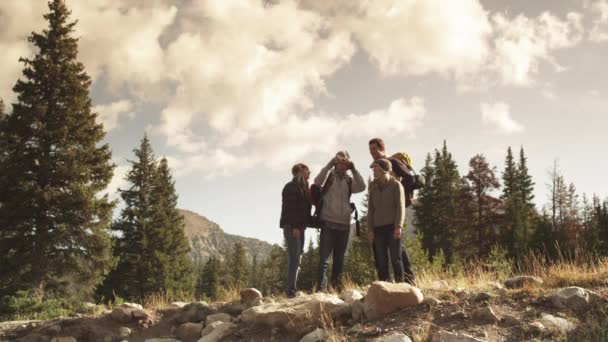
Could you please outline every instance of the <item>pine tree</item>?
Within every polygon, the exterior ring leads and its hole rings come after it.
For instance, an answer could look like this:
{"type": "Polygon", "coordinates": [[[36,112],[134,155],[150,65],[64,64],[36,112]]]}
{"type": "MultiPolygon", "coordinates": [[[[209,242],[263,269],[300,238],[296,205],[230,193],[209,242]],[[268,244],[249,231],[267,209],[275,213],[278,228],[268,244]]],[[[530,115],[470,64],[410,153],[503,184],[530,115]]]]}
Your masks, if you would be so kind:
{"type": "Polygon", "coordinates": [[[437,243],[434,239],[437,237],[438,233],[433,230],[438,226],[435,213],[436,192],[434,186],[435,167],[433,165],[433,159],[429,153],[426,158],[424,167],[421,171],[421,175],[425,178],[425,187],[419,190],[417,196],[417,203],[415,207],[415,213],[414,221],[416,226],[422,237],[422,245],[424,249],[429,251],[430,256],[434,255],[437,243]]]}
{"type": "Polygon", "coordinates": [[[121,297],[131,299],[143,299],[145,295],[154,291],[158,284],[153,282],[157,273],[156,264],[152,263],[154,247],[153,233],[156,229],[153,219],[155,214],[154,200],[155,196],[154,192],[157,184],[157,165],[148,137],[144,136],[138,149],[133,149],[137,160],[129,162],[133,165],[126,177],[129,183],[129,188],[125,190],[118,190],[124,203],[124,207],[118,220],[113,224],[112,228],[116,233],[114,253],[119,260],[116,269],[109,275],[104,288],[110,292],[105,295],[110,295],[114,292],[121,297]]]}
{"type": "Polygon", "coordinates": [[[529,209],[527,210],[533,211],[535,206],[534,201],[534,183],[528,169],[527,164],[527,159],[522,145],[520,149],[520,156],[519,161],[517,165],[517,189],[521,198],[521,202],[529,209]]]}
{"type": "Polygon", "coordinates": [[[151,271],[156,271],[149,276],[148,291],[152,292],[161,290],[168,291],[191,291],[193,287],[193,267],[192,262],[188,256],[190,249],[189,243],[184,231],[185,227],[183,217],[177,209],[177,196],[173,179],[166,158],[162,158],[155,173],[151,202],[153,209],[152,213],[150,234],[149,239],[151,251],[151,260],[147,261],[151,264],[151,271]]]}
{"type": "Polygon", "coordinates": [[[301,266],[298,278],[298,286],[300,289],[310,291],[314,289],[317,284],[317,277],[319,266],[319,248],[314,246],[312,238],[309,241],[307,250],[303,253],[301,261],[301,266]]]}
{"type": "Polygon", "coordinates": [[[489,252],[494,241],[490,240],[488,235],[491,231],[494,208],[494,202],[489,199],[488,193],[499,188],[500,184],[495,175],[496,168],[491,168],[483,155],[479,154],[470,159],[469,165],[470,169],[467,178],[471,183],[477,210],[476,220],[477,232],[477,242],[479,250],[484,255],[489,252]]]}
{"type": "Polygon", "coordinates": [[[202,270],[201,278],[200,278],[199,282],[201,289],[202,294],[206,297],[212,300],[216,300],[218,298],[220,281],[220,271],[222,267],[221,262],[217,257],[213,256],[209,258],[202,270]]]}
{"type": "Polygon", "coordinates": [[[20,59],[25,65],[22,77],[13,88],[18,97],[11,114],[4,119],[2,138],[6,154],[1,166],[0,193],[0,253],[3,257],[0,267],[0,292],[8,293],[21,289],[36,289],[43,293],[50,291],[75,295],[89,293],[101,282],[111,266],[111,241],[108,229],[114,204],[107,197],[99,195],[111,181],[113,170],[109,145],[101,145],[105,133],[101,124],[96,123],[96,114],[92,113],[89,92],[91,81],[82,63],[77,61],[78,41],[74,36],[75,22],[69,22],[70,12],[63,0],[51,0],[49,4],[49,13],[44,16],[49,26],[40,33],[33,32],[28,39],[38,50],[34,57],[20,59]]]}
{"type": "MultiPolygon", "coordinates": [[[[514,159],[511,147],[508,147],[506,160],[505,161],[505,168],[502,176],[503,184],[503,190],[501,198],[505,200],[509,200],[517,196],[518,192],[518,184],[517,180],[518,176],[518,171],[514,159]]],[[[522,151],[523,154],[523,148],[522,151]]]]}
{"type": "Polygon", "coordinates": [[[351,236],[351,243],[345,258],[344,275],[344,280],[347,276],[355,284],[363,286],[372,283],[377,277],[377,275],[371,243],[367,239],[368,228],[367,221],[367,212],[369,195],[367,193],[363,200],[362,207],[362,218],[360,222],[360,236],[351,236]]]}
{"type": "Polygon", "coordinates": [[[238,240],[233,246],[232,252],[227,263],[228,269],[229,279],[229,285],[239,287],[243,287],[247,284],[248,274],[249,264],[248,266],[247,258],[243,244],[238,240]]]}

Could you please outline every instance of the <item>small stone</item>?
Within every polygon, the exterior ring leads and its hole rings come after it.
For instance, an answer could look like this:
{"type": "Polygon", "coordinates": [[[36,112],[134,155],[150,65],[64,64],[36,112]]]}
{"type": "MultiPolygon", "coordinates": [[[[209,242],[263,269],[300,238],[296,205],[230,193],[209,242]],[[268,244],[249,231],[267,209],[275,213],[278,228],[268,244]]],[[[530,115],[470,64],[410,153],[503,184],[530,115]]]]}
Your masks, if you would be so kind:
{"type": "Polygon", "coordinates": [[[474,296],[473,301],[478,302],[482,302],[490,300],[492,297],[491,295],[485,292],[481,292],[474,296]]]}
{"type": "Polygon", "coordinates": [[[360,300],[364,298],[364,296],[359,291],[355,290],[350,290],[343,292],[340,296],[341,299],[350,305],[351,305],[355,302],[360,300]]]}
{"type": "Polygon", "coordinates": [[[543,333],[546,329],[544,325],[542,323],[538,322],[531,322],[533,323],[529,323],[526,327],[527,332],[534,335],[539,335],[543,333]]]}
{"type": "Polygon", "coordinates": [[[176,308],[182,308],[189,304],[190,303],[184,302],[183,302],[177,301],[179,302],[175,302],[171,303],[171,307],[176,308]]]}
{"type": "Polygon", "coordinates": [[[127,337],[131,335],[131,329],[127,327],[123,327],[119,328],[119,336],[122,337],[127,337]]]}
{"type": "Polygon", "coordinates": [[[473,312],[472,318],[479,323],[488,323],[493,324],[498,322],[498,318],[491,307],[487,306],[489,307],[484,307],[477,310],[473,312]]]}
{"type": "Polygon", "coordinates": [[[431,342],[483,342],[483,341],[469,335],[465,334],[459,334],[446,331],[439,331],[432,334],[431,342]]]}
{"type": "Polygon", "coordinates": [[[232,321],[232,317],[228,314],[224,313],[217,313],[219,314],[215,314],[207,316],[206,320],[206,324],[208,325],[215,322],[227,322],[227,323],[232,321]]]}
{"type": "Polygon", "coordinates": [[[196,342],[201,336],[201,332],[203,329],[203,323],[193,323],[189,322],[181,325],[176,329],[174,333],[177,338],[181,341],[186,342],[196,342]]]}
{"type": "Polygon", "coordinates": [[[143,310],[143,309],[142,305],[134,303],[124,303],[119,306],[121,307],[130,308],[134,309],[138,309],[143,310]]]}
{"type": "Polygon", "coordinates": [[[575,325],[571,322],[563,318],[558,317],[548,314],[541,314],[540,322],[547,328],[555,332],[558,332],[564,334],[569,332],[575,329],[575,325]]]}
{"type": "Polygon", "coordinates": [[[411,338],[406,335],[402,333],[397,332],[393,332],[393,333],[388,334],[375,339],[372,341],[381,342],[412,342],[411,338]]]}
{"type": "Polygon", "coordinates": [[[234,323],[215,322],[208,326],[201,332],[202,337],[196,342],[216,342],[232,334],[238,328],[234,323]]]}
{"type": "Polygon", "coordinates": [[[527,285],[535,286],[543,283],[542,279],[532,276],[517,276],[506,280],[504,283],[505,287],[510,289],[521,288],[527,285]]]}
{"type": "Polygon", "coordinates": [[[440,281],[435,281],[432,283],[431,284],[431,289],[438,290],[446,289],[449,288],[449,284],[444,280],[438,280],[440,281]]]}
{"type": "Polygon", "coordinates": [[[68,337],[55,337],[51,339],[51,342],[77,342],[76,338],[71,336],[66,336],[68,337]]]}
{"type": "Polygon", "coordinates": [[[363,329],[360,323],[358,323],[354,325],[348,330],[349,335],[350,334],[357,334],[361,333],[363,329]]]}
{"type": "Polygon", "coordinates": [[[559,309],[565,309],[567,308],[575,310],[580,310],[588,308],[588,307],[599,299],[599,295],[593,292],[580,287],[573,286],[561,289],[551,296],[551,301],[554,306],[559,309]]]}
{"type": "Polygon", "coordinates": [[[509,315],[504,316],[501,321],[508,326],[517,326],[521,325],[521,321],[516,317],[512,315],[508,314],[509,315]]]}
{"type": "Polygon", "coordinates": [[[449,317],[455,319],[464,319],[468,318],[468,316],[464,310],[457,310],[459,311],[455,311],[449,314],[449,317]]]}
{"type": "Polygon", "coordinates": [[[300,341],[301,342],[320,342],[324,341],[327,337],[327,335],[323,329],[318,328],[304,336],[300,341]]]}

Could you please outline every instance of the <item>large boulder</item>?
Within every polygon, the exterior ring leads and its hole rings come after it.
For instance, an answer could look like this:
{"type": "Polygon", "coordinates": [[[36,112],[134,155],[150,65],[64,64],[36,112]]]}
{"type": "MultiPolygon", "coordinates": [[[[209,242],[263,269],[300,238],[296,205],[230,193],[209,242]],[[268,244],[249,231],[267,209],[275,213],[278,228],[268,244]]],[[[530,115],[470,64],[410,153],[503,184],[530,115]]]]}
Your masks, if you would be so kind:
{"type": "Polygon", "coordinates": [[[236,324],[230,323],[220,322],[216,322],[209,325],[201,332],[202,337],[196,342],[218,342],[224,338],[232,334],[237,328],[236,324]]]}
{"type": "Polygon", "coordinates": [[[513,289],[521,288],[525,286],[537,286],[542,284],[544,282],[540,278],[532,276],[516,276],[511,278],[510,278],[505,281],[504,284],[506,288],[513,289]]]}
{"type": "Polygon", "coordinates": [[[591,304],[597,301],[599,297],[596,293],[592,292],[580,287],[573,286],[561,289],[551,296],[552,304],[556,307],[560,309],[564,309],[569,308],[569,309],[578,310],[587,308],[591,304]]]}
{"type": "Polygon", "coordinates": [[[254,306],[261,304],[261,301],[263,297],[261,292],[258,290],[254,288],[247,288],[240,291],[241,302],[249,307],[254,306]]]}
{"type": "Polygon", "coordinates": [[[241,314],[241,319],[245,322],[261,324],[293,330],[299,333],[305,333],[321,319],[323,314],[333,317],[340,317],[351,314],[351,310],[350,306],[335,295],[320,293],[316,293],[308,295],[304,295],[287,300],[283,302],[263,304],[246,310],[241,314]]]}
{"type": "Polygon", "coordinates": [[[180,341],[185,342],[196,342],[201,337],[201,333],[203,329],[203,323],[192,323],[188,322],[181,325],[175,330],[174,334],[180,341]]]}
{"type": "Polygon", "coordinates": [[[209,306],[204,303],[190,303],[181,309],[176,315],[174,319],[177,324],[192,323],[198,323],[205,320],[208,315],[215,313],[209,306]]]}
{"type": "Polygon", "coordinates": [[[365,316],[369,319],[376,319],[384,316],[388,314],[407,307],[412,307],[422,303],[424,297],[420,289],[405,283],[393,283],[377,281],[373,283],[368,291],[364,301],[365,316]]]}

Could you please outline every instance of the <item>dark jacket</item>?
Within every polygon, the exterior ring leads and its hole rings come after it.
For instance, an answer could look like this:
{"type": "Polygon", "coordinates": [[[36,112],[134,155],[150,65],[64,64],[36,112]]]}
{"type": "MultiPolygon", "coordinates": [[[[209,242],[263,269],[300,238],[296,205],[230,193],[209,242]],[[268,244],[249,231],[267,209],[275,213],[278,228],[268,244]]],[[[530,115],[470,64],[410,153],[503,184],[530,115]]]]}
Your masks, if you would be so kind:
{"type": "Polygon", "coordinates": [[[412,202],[413,196],[414,177],[414,173],[404,164],[400,161],[394,158],[390,158],[390,160],[393,172],[400,180],[405,192],[406,207],[410,206],[412,202]]]}
{"type": "Polygon", "coordinates": [[[302,193],[297,183],[293,180],[284,186],[282,193],[282,207],[280,221],[280,228],[302,227],[306,228],[311,223],[311,204],[302,193]]]}

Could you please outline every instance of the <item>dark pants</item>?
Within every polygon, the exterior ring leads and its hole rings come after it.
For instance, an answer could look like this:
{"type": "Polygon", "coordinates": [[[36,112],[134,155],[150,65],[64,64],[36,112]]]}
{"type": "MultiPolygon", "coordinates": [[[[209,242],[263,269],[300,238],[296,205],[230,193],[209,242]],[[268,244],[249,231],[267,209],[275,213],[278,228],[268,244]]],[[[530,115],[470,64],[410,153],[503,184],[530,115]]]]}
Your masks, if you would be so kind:
{"type": "MultiPolygon", "coordinates": [[[[378,227],[374,229],[374,248],[376,255],[376,265],[378,273],[378,277],[380,281],[389,281],[389,254],[393,269],[395,282],[404,282],[404,270],[402,256],[402,252],[401,239],[394,239],[394,226],[388,226],[378,227]]],[[[409,266],[409,257],[407,262],[409,266]]]]}
{"type": "Polygon", "coordinates": [[[319,290],[327,290],[327,276],[326,276],[330,255],[333,253],[332,259],[333,263],[332,269],[331,284],[334,289],[340,289],[341,285],[341,277],[344,267],[344,258],[348,243],[350,230],[341,230],[328,228],[324,228],[321,230],[320,241],[320,259],[318,275],[318,282],[319,290]]]}
{"type": "Polygon", "coordinates": [[[286,292],[288,297],[294,297],[296,293],[297,289],[296,285],[299,268],[305,240],[304,230],[301,231],[300,239],[297,240],[293,238],[292,228],[284,228],[284,237],[287,245],[288,263],[288,270],[285,284],[286,292]]]}

